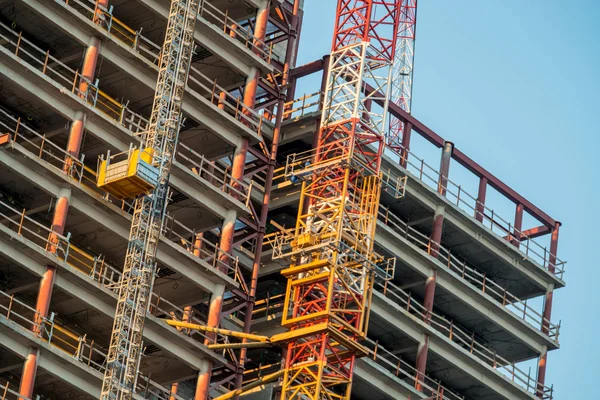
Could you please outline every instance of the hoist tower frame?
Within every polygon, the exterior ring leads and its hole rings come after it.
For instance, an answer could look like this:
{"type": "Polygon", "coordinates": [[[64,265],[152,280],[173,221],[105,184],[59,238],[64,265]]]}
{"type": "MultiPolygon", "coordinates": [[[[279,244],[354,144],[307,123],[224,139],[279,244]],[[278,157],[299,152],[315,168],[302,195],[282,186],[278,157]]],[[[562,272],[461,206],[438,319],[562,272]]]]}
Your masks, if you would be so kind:
{"type": "Polygon", "coordinates": [[[182,122],[181,106],[194,48],[194,30],[198,7],[198,0],[171,0],[168,22],[160,59],[158,77],[148,131],[143,133],[140,147],[151,154],[151,165],[158,171],[158,181],[154,189],[135,198],[134,208],[123,272],[118,286],[118,299],[101,393],[101,400],[120,400],[131,399],[136,387],[143,344],[143,329],[156,271],[155,257],[168,201],[170,169],[178,139],[179,129],[182,122]]]}
{"type": "Polygon", "coordinates": [[[296,226],[292,235],[281,234],[274,250],[274,258],[290,258],[290,266],[281,273],[288,279],[282,325],[288,327],[292,338],[287,347],[281,399],[349,399],[355,359],[367,353],[359,341],[366,336],[374,275],[380,260],[373,252],[374,238],[381,185],[380,166],[385,144],[384,139],[388,125],[387,108],[398,27],[401,0],[338,0],[335,27],[317,146],[309,152],[288,156],[286,175],[302,179],[301,197],[296,226]],[[374,88],[368,93],[364,93],[365,83],[374,88]],[[382,102],[381,108],[372,106],[382,102]]]}

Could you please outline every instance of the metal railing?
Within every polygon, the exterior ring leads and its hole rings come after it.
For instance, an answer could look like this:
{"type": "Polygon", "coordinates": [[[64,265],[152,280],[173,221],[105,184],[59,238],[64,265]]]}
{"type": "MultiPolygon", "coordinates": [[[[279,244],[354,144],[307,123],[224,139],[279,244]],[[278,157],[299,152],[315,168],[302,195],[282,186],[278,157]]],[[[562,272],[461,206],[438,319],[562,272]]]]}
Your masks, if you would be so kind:
{"type": "Polygon", "coordinates": [[[423,321],[454,343],[475,356],[489,366],[498,371],[508,379],[524,388],[529,392],[536,395],[543,394],[545,399],[552,399],[552,387],[538,388],[537,379],[531,376],[531,371],[526,372],[520,369],[513,363],[497,354],[495,350],[489,348],[476,336],[474,332],[470,332],[441,315],[428,311],[416,298],[391,282],[384,280],[382,271],[378,271],[374,286],[375,290],[401,307],[402,310],[415,319],[423,321]]]}
{"type": "MultiPolygon", "coordinates": [[[[515,228],[510,222],[501,217],[492,209],[477,201],[477,198],[467,192],[458,184],[444,176],[443,182],[446,189],[446,199],[474,218],[481,217],[484,221],[483,225],[487,227],[495,234],[506,240],[516,240],[520,251],[531,258],[535,263],[562,279],[565,269],[566,262],[561,260],[553,254],[544,246],[515,228]],[[477,209],[478,205],[483,211],[477,209]]],[[[428,165],[425,161],[409,151],[405,151],[407,163],[406,170],[413,176],[437,191],[442,182],[442,178],[437,169],[428,165]]],[[[318,92],[306,95],[285,104],[292,104],[299,116],[305,115],[301,105],[309,98],[323,95],[318,92]]],[[[403,155],[387,146],[385,153],[401,160],[403,155]]],[[[314,104],[311,104],[310,112],[319,110],[314,108],[314,104]]]]}
{"type": "MultiPolygon", "coordinates": [[[[22,148],[46,162],[92,191],[96,195],[109,202],[119,204],[123,210],[130,210],[132,205],[126,201],[114,199],[107,193],[96,186],[97,177],[96,172],[85,165],[82,158],[76,159],[43,135],[41,135],[5,111],[0,110],[0,128],[12,134],[11,145],[19,144],[22,148]]],[[[171,216],[167,216],[162,234],[168,239],[192,252],[199,251],[200,258],[215,268],[227,271],[227,275],[238,281],[243,289],[247,286],[240,270],[238,258],[222,250],[209,241],[201,237],[195,240],[196,233],[171,216]]],[[[65,250],[60,249],[59,257],[72,266],[93,277],[99,282],[111,282],[116,270],[105,268],[103,256],[93,257],[75,246],[65,237],[65,250]]],[[[239,185],[232,185],[227,172],[217,168],[212,168],[212,164],[199,155],[201,162],[195,166],[197,173],[201,173],[215,186],[223,188],[228,193],[239,193],[248,199],[249,193],[249,188],[240,182],[239,185]]],[[[29,218],[25,216],[24,223],[29,222],[29,218]]],[[[19,213],[9,205],[14,212],[19,213]]],[[[31,219],[32,223],[39,224],[31,219]]],[[[21,212],[26,213],[26,209],[21,212]]]]}
{"type": "MultiPolygon", "coordinates": [[[[34,335],[49,345],[66,353],[78,361],[104,374],[106,362],[106,351],[102,349],[92,341],[88,341],[85,335],[81,336],[56,321],[54,313],[48,318],[41,317],[37,310],[16,297],[0,290],[0,316],[28,331],[32,331],[34,335]]],[[[141,394],[151,394],[162,400],[168,400],[171,392],[140,373],[139,372],[136,391],[141,394]]]]}
{"type": "Polygon", "coordinates": [[[222,191],[229,194],[247,204],[250,199],[251,186],[233,177],[230,168],[223,168],[219,163],[209,160],[185,144],[181,142],[178,144],[175,159],[181,163],[198,175],[206,180],[211,184],[222,191]]]}
{"type": "MultiPolygon", "coordinates": [[[[283,120],[298,119],[309,113],[319,112],[320,108],[322,96],[322,92],[314,92],[316,93],[306,94],[299,98],[289,101],[284,104],[283,120]]],[[[272,120],[275,120],[275,115],[272,115],[272,120]]]]}
{"type": "Polygon", "coordinates": [[[261,115],[250,107],[244,104],[241,97],[231,94],[227,90],[216,83],[216,79],[211,79],[191,65],[187,85],[190,90],[209,100],[213,106],[218,108],[226,113],[231,117],[240,122],[254,132],[259,136],[263,136],[263,129],[267,120],[261,115]]]}
{"type": "Polygon", "coordinates": [[[147,119],[132,111],[124,105],[100,90],[97,82],[92,82],[83,77],[78,70],[74,70],[33,43],[6,25],[0,22],[0,45],[9,50],[16,56],[60,85],[62,85],[76,95],[80,97],[96,108],[128,129],[135,133],[145,130],[148,123],[147,119]]]}
{"type": "MultiPolygon", "coordinates": [[[[265,119],[251,108],[244,105],[240,97],[234,96],[196,68],[191,65],[187,84],[189,89],[210,100],[213,105],[223,110],[229,115],[242,123],[261,137],[265,119]]],[[[156,65],[160,56],[161,47],[141,35],[141,29],[136,31],[129,27],[113,16],[113,7],[108,10],[98,9],[104,19],[97,22],[99,26],[107,30],[110,35],[128,46],[156,65]]],[[[70,0],[65,3],[70,5],[77,11],[85,15],[90,19],[94,20],[94,14],[95,2],[91,0],[70,0]]],[[[200,5],[199,16],[205,11],[205,16],[213,16],[213,20],[217,20],[216,16],[222,13],[210,3],[202,1],[200,5]]],[[[106,99],[101,104],[107,108],[107,114],[118,120],[118,102],[112,102],[106,99]]],[[[243,37],[244,27],[236,31],[236,37],[243,37]]],[[[228,20],[228,16],[223,13],[223,19],[228,20]]],[[[65,0],[54,0],[58,2],[65,2],[65,0]]]]}
{"type": "MultiPolygon", "coordinates": [[[[477,198],[465,191],[462,187],[446,177],[443,178],[446,188],[446,199],[465,212],[470,213],[473,218],[480,216],[483,220],[482,224],[504,240],[515,240],[519,243],[516,248],[529,257],[540,266],[562,279],[564,272],[564,267],[566,263],[558,258],[545,247],[515,228],[511,223],[501,217],[491,209],[477,201],[477,198]],[[478,205],[482,208],[483,212],[477,210],[478,205]],[[557,260],[552,261],[553,257],[557,260]]],[[[437,170],[409,151],[408,153],[406,170],[433,189],[438,190],[442,178],[437,170]]],[[[398,153],[393,153],[399,157],[398,153]]]]}
{"type": "Polygon", "coordinates": [[[450,250],[432,241],[429,236],[423,234],[407,224],[387,208],[380,206],[377,219],[415,246],[433,256],[452,272],[508,309],[517,316],[538,329],[547,327],[549,337],[557,342],[561,324],[554,324],[524,301],[510,293],[506,289],[487,277],[485,273],[479,271],[464,258],[454,254],[450,250]],[[432,245],[435,243],[437,250],[432,252],[432,245]]]}
{"type": "Polygon", "coordinates": [[[31,399],[27,397],[20,395],[18,391],[12,390],[9,385],[10,381],[5,383],[0,383],[0,400],[39,400],[41,396],[37,395],[31,399]]]}
{"type": "Polygon", "coordinates": [[[228,276],[240,284],[242,290],[246,293],[248,292],[248,287],[239,265],[239,258],[225,251],[205,238],[197,232],[186,227],[171,216],[167,215],[164,222],[162,234],[168,239],[183,246],[186,250],[195,255],[210,265],[215,269],[225,271],[228,276]]]}
{"type": "Polygon", "coordinates": [[[416,387],[420,386],[423,393],[431,398],[438,400],[464,400],[464,397],[443,386],[440,381],[435,380],[426,375],[419,374],[416,368],[375,341],[367,338],[362,343],[368,350],[368,357],[403,381],[407,381],[416,387]]]}

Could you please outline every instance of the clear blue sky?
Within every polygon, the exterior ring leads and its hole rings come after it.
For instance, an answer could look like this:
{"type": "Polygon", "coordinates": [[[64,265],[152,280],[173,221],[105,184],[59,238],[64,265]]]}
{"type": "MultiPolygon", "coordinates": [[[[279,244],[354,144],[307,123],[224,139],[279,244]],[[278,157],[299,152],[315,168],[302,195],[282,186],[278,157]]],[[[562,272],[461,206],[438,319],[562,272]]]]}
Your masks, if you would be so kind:
{"type": "MultiPolygon", "coordinates": [[[[593,254],[600,246],[600,213],[597,209],[600,195],[600,133],[598,128],[600,113],[600,66],[600,0],[513,0],[503,1],[481,0],[419,0],[413,102],[412,114],[549,214],[564,223],[560,233],[559,257],[568,261],[565,277],[568,286],[555,293],[553,321],[562,320],[561,349],[549,355],[547,383],[556,385],[555,399],[591,398],[600,379],[600,369],[595,364],[600,357],[600,348],[597,332],[600,328],[600,272],[599,260],[593,254]]],[[[336,0],[305,0],[305,18],[302,32],[298,65],[317,59],[329,52],[336,0]]],[[[493,207],[508,218],[513,218],[514,206],[499,202],[493,207]]],[[[416,152],[434,165],[440,165],[436,152],[425,149],[416,152]]],[[[453,164],[450,178],[460,181],[465,175],[453,164]]],[[[475,181],[468,181],[469,191],[476,191],[475,181]]],[[[309,86],[306,91],[317,89],[309,86]]],[[[298,96],[304,91],[299,87],[298,96]]]]}

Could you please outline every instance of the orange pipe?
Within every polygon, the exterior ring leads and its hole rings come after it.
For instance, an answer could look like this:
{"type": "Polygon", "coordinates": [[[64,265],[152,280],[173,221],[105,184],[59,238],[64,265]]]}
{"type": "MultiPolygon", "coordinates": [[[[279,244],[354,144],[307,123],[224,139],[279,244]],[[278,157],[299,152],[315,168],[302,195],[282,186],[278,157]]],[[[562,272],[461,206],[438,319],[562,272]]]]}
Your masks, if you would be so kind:
{"type": "MultiPolygon", "coordinates": [[[[219,255],[219,260],[226,265],[230,265],[230,257],[227,255],[232,253],[233,243],[235,228],[235,218],[226,218],[224,222],[222,227],[219,248],[224,252],[219,255]]],[[[227,273],[227,268],[221,264],[220,264],[218,268],[222,273],[227,273]]]]}
{"type": "Polygon", "coordinates": [[[38,360],[38,353],[37,349],[31,349],[30,352],[26,358],[23,368],[21,382],[20,380],[19,395],[29,398],[33,398],[33,393],[38,360]]]}

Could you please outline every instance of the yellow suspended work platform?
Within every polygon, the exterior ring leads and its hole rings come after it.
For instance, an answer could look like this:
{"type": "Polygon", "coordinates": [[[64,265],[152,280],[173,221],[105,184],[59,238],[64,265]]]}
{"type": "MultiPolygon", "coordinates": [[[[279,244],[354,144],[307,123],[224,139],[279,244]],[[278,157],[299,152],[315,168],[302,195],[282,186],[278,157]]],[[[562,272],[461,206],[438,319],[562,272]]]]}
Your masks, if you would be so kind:
{"type": "Polygon", "coordinates": [[[118,199],[134,198],[155,188],[158,183],[159,173],[159,169],[152,165],[153,158],[155,151],[151,148],[147,148],[143,150],[131,147],[127,152],[120,153],[112,156],[108,154],[106,159],[101,159],[98,168],[98,177],[97,186],[103,189],[118,199]]]}

